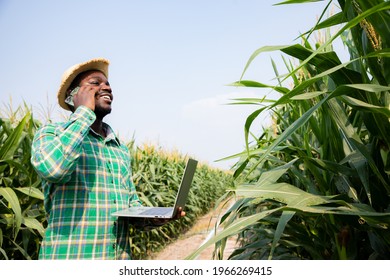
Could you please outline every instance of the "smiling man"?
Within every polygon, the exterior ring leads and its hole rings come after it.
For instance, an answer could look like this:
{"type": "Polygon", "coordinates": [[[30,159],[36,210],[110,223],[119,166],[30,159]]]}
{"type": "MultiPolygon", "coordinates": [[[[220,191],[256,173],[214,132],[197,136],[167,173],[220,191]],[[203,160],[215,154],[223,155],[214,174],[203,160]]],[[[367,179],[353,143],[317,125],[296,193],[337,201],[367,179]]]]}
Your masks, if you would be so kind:
{"type": "MultiPolygon", "coordinates": [[[[68,122],[44,125],[36,134],[33,141],[31,162],[42,179],[43,189],[45,197],[44,203],[48,218],[48,225],[41,246],[39,259],[131,259],[130,251],[128,221],[123,219],[117,220],[111,213],[132,206],[140,206],[141,204],[131,179],[131,172],[130,156],[127,147],[120,142],[109,125],[103,122],[103,118],[112,111],[113,94],[108,79],[108,69],[109,61],[102,58],[97,58],[71,67],[64,73],[58,93],[58,102],[61,107],[72,112],[68,122]]],[[[183,216],[185,212],[179,211],[178,217],[183,216]]]]}

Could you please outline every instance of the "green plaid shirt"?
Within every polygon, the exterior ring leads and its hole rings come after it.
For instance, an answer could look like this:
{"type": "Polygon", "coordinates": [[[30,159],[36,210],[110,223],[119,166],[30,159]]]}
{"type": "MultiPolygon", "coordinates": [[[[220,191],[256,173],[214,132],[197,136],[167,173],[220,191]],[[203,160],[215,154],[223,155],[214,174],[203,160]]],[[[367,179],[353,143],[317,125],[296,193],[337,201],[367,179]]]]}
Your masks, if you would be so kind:
{"type": "Polygon", "coordinates": [[[131,179],[130,155],[127,147],[121,144],[109,126],[105,124],[107,131],[107,137],[103,138],[92,130],[90,126],[96,119],[94,112],[86,107],[80,106],[70,117],[68,122],[43,126],[36,134],[33,142],[31,162],[42,179],[45,198],[44,204],[48,217],[48,226],[41,246],[39,259],[130,259],[129,231],[126,223],[123,219],[118,220],[110,214],[116,211],[131,206],[139,206],[140,202],[131,179]]]}

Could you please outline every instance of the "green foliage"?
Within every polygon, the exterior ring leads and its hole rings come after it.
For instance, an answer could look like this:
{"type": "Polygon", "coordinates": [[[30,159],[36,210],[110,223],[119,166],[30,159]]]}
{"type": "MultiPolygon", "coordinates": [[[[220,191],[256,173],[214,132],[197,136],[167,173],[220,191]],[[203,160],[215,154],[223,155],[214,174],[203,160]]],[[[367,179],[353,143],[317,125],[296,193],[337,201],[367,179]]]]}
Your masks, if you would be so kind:
{"type": "MultiPolygon", "coordinates": [[[[317,25],[301,37],[302,45],[281,46],[260,48],[251,56],[244,70],[243,76],[253,60],[265,52],[278,51],[299,61],[299,65],[295,67],[285,60],[288,75],[277,77],[278,85],[270,86],[254,81],[240,80],[233,85],[260,88],[270,88],[279,93],[281,97],[273,102],[264,98],[235,100],[237,104],[259,104],[260,108],[249,116],[245,125],[245,133],[247,149],[239,155],[234,174],[236,187],[233,193],[239,198],[220,221],[224,229],[187,258],[193,258],[203,249],[215,242],[218,257],[223,254],[223,244],[228,236],[237,235],[242,245],[231,255],[230,259],[390,259],[390,162],[389,158],[390,140],[390,99],[389,95],[390,73],[390,30],[387,24],[390,19],[390,1],[339,0],[341,11],[328,19],[323,19],[324,11],[317,25]],[[251,124],[264,111],[273,111],[273,126],[265,129],[258,138],[251,130],[251,124]],[[333,36],[327,31],[324,42],[317,42],[315,47],[311,46],[308,40],[313,31],[338,25],[339,31],[333,36]],[[342,63],[331,44],[336,38],[341,38],[350,52],[350,61],[342,63]],[[294,86],[290,89],[284,86],[289,78],[294,86]]],[[[302,3],[311,1],[286,1],[280,4],[302,3]]]]}
{"type": "Polygon", "coordinates": [[[0,119],[0,259],[37,259],[39,248],[39,242],[43,235],[45,223],[45,216],[43,208],[43,195],[40,189],[40,180],[34,171],[30,163],[31,144],[36,125],[30,113],[27,113],[19,123],[15,126],[11,121],[4,119],[0,119]]]}

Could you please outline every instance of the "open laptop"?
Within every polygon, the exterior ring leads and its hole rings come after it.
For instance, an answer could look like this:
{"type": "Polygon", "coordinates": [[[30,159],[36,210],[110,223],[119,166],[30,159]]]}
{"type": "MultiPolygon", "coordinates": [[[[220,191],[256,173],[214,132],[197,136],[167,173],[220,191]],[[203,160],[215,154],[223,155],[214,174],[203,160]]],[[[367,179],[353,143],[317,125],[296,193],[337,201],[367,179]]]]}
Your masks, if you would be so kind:
{"type": "Polygon", "coordinates": [[[113,213],[112,215],[115,216],[125,218],[154,218],[170,219],[176,216],[177,211],[179,207],[184,208],[188,195],[191,184],[195,173],[196,167],[198,162],[195,160],[190,158],[187,162],[180,186],[176,197],[175,205],[172,207],[130,207],[113,213]]]}

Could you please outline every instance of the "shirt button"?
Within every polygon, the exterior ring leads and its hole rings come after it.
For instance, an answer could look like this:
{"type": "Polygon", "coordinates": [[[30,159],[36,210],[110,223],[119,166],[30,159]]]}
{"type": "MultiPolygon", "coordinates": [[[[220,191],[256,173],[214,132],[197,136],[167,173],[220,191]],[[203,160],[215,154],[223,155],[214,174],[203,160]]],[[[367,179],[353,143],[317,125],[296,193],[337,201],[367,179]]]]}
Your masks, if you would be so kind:
{"type": "Polygon", "coordinates": [[[116,200],[114,198],[113,203],[116,204],[116,200]]]}
{"type": "Polygon", "coordinates": [[[114,250],[116,247],[116,243],[112,243],[114,244],[112,246],[114,250]]]}

